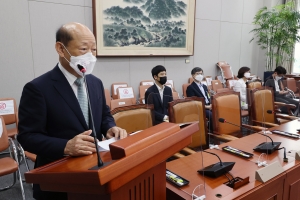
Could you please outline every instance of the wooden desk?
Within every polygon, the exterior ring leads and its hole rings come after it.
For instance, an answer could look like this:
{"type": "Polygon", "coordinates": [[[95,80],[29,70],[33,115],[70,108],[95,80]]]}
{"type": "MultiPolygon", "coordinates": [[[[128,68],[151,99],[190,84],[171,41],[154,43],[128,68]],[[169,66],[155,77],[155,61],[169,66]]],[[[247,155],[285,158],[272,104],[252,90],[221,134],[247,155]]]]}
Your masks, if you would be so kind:
{"type": "Polygon", "coordinates": [[[39,184],[42,190],[49,191],[68,192],[68,200],[80,200],[84,199],[93,200],[108,200],[157,199],[165,199],[166,195],[165,184],[166,180],[165,175],[166,171],[165,164],[166,159],[191,143],[191,135],[199,129],[198,123],[189,124],[180,128],[177,124],[169,123],[163,123],[149,128],[136,135],[134,135],[118,141],[110,145],[111,152],[102,153],[101,157],[106,164],[101,168],[93,168],[97,162],[97,158],[96,154],[79,157],[66,157],[55,162],[48,164],[25,173],[26,182],[39,184]],[[117,160],[110,160],[117,157],[117,160]]]}
{"type": "MultiPolygon", "coordinates": [[[[198,185],[206,183],[206,189],[207,199],[217,199],[216,194],[222,194],[222,199],[235,191],[233,189],[223,184],[229,180],[225,177],[227,176],[222,176],[215,178],[204,177],[197,172],[197,170],[214,163],[219,162],[218,158],[216,156],[203,152],[199,152],[167,163],[166,168],[171,171],[177,174],[190,181],[189,185],[184,186],[179,189],[167,182],[167,188],[178,194],[184,198],[182,199],[191,199],[191,195],[195,187],[198,185]],[[203,165],[202,162],[202,156],[203,158],[203,165]]],[[[251,182],[244,187],[250,190],[256,187],[262,183],[255,181],[255,174],[252,172],[258,169],[256,164],[246,159],[243,159],[233,155],[217,150],[207,150],[213,152],[219,155],[224,162],[228,161],[232,162],[236,162],[231,172],[233,176],[237,176],[243,178],[249,177],[251,182]],[[248,170],[244,170],[246,165],[248,170]]],[[[174,197],[169,199],[175,199],[174,197]]]]}
{"type": "MultiPolygon", "coordinates": [[[[221,199],[216,197],[216,194],[221,194],[223,199],[237,199],[250,200],[255,199],[259,200],[266,199],[288,199],[292,200],[296,199],[300,199],[300,162],[295,160],[295,152],[300,150],[300,140],[273,134],[268,135],[276,142],[282,142],[280,147],[286,147],[288,160],[288,163],[283,162],[283,150],[277,151],[267,156],[267,162],[270,163],[277,161],[282,165],[285,172],[264,183],[255,180],[255,171],[260,168],[256,164],[257,159],[261,153],[252,151],[254,147],[263,142],[271,141],[264,136],[259,134],[254,134],[220,145],[220,148],[228,145],[254,154],[253,158],[249,159],[241,158],[227,153],[220,150],[207,150],[216,153],[221,157],[222,161],[231,161],[236,163],[231,172],[235,177],[237,176],[243,178],[250,176],[250,183],[238,189],[234,190],[222,184],[228,180],[223,176],[213,179],[208,177],[204,177],[196,172],[202,168],[202,157],[204,161],[203,165],[204,167],[219,161],[215,156],[208,154],[199,152],[195,154],[167,163],[167,169],[183,177],[190,181],[189,185],[179,188],[178,188],[167,182],[167,199],[191,199],[191,195],[195,187],[206,182],[206,193],[207,199],[221,199]]],[[[296,129],[300,129],[300,122],[296,120],[271,129],[269,130],[279,130],[296,133],[296,129]]]]}

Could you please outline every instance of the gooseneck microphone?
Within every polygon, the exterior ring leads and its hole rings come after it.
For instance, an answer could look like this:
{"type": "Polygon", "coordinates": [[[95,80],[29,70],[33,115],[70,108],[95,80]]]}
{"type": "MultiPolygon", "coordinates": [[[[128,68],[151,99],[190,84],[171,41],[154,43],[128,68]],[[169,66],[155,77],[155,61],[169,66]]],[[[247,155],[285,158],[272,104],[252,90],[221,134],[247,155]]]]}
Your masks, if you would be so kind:
{"type": "Polygon", "coordinates": [[[204,168],[197,171],[199,174],[203,174],[203,175],[215,178],[227,173],[232,169],[235,164],[235,162],[222,162],[220,158],[217,154],[203,150],[203,152],[208,153],[214,155],[218,158],[220,162],[210,165],[204,168]]]}
{"type": "Polygon", "coordinates": [[[222,165],[223,167],[223,164],[220,158],[217,154],[203,150],[203,152],[204,152],[214,155],[219,159],[221,167],[222,165]]]}
{"type": "Polygon", "coordinates": [[[234,124],[225,120],[224,118],[219,118],[219,122],[223,123],[227,123],[238,127],[241,128],[245,128],[247,130],[251,131],[253,133],[257,133],[267,137],[271,140],[272,144],[273,146],[274,144],[274,143],[272,139],[272,138],[267,135],[257,132],[254,130],[250,129],[246,127],[242,127],[236,124],[234,124]]]}
{"type": "Polygon", "coordinates": [[[223,123],[227,123],[241,128],[244,128],[253,132],[253,133],[257,133],[264,136],[269,138],[272,141],[270,142],[265,142],[260,144],[253,149],[255,151],[264,153],[269,154],[273,153],[275,150],[279,150],[278,147],[280,146],[281,142],[273,142],[272,138],[267,135],[260,133],[248,128],[239,126],[240,125],[234,124],[232,123],[227,121],[223,118],[219,118],[219,122],[223,123]]]}
{"type": "Polygon", "coordinates": [[[89,111],[89,116],[91,120],[92,126],[92,134],[93,132],[94,142],[96,147],[98,166],[99,167],[103,166],[103,161],[101,160],[98,148],[97,139],[94,123],[92,111],[91,106],[90,100],[89,96],[88,87],[86,80],[85,74],[86,70],[82,65],[78,64],[77,66],[80,71],[82,72],[84,80],[86,91],[88,103],[89,111]]]}

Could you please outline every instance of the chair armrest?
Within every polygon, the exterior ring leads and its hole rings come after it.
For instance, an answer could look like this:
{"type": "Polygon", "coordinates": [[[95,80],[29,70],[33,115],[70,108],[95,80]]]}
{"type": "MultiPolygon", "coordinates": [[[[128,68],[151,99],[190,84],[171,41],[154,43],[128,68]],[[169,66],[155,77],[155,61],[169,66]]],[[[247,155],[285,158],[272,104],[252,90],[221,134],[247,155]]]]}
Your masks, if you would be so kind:
{"type": "Polygon", "coordinates": [[[37,161],[36,160],[36,155],[27,151],[23,152],[25,153],[25,156],[33,162],[37,161]]]}
{"type": "Polygon", "coordinates": [[[295,109],[297,107],[293,104],[287,104],[280,102],[275,102],[273,103],[277,106],[283,106],[287,107],[288,113],[291,115],[293,115],[292,111],[291,110],[291,109],[295,109]]]}
{"type": "Polygon", "coordinates": [[[274,102],[275,105],[283,105],[281,106],[287,105],[285,103],[281,102],[274,102]]]}
{"type": "Polygon", "coordinates": [[[234,136],[228,135],[221,134],[223,135],[219,134],[207,133],[210,135],[220,140],[227,142],[232,141],[238,139],[240,139],[234,136]]]}
{"type": "Polygon", "coordinates": [[[181,150],[183,152],[187,154],[193,154],[197,152],[187,147],[185,147],[185,148],[181,150]]]}
{"type": "Polygon", "coordinates": [[[257,124],[260,124],[269,126],[273,127],[280,126],[277,124],[267,122],[263,122],[254,120],[251,121],[257,124]]]}
{"type": "Polygon", "coordinates": [[[259,126],[253,126],[245,124],[242,124],[242,128],[243,127],[250,129],[254,131],[260,132],[261,131],[267,130],[267,128],[259,126]]]}
{"type": "Polygon", "coordinates": [[[185,155],[179,153],[176,153],[172,155],[174,156],[172,157],[179,158],[185,157],[185,155]]]}
{"type": "Polygon", "coordinates": [[[276,117],[279,118],[291,120],[295,120],[300,118],[297,117],[284,114],[276,113],[276,117]]]}

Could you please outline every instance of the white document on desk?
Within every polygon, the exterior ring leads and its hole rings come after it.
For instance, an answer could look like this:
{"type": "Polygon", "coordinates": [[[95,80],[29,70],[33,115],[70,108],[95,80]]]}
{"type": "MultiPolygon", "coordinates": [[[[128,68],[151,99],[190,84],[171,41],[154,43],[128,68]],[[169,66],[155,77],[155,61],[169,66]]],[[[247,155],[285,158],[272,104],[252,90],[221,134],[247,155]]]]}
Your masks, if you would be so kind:
{"type": "Polygon", "coordinates": [[[105,151],[109,151],[110,150],[109,148],[109,144],[113,143],[113,142],[117,141],[115,138],[115,137],[112,138],[107,140],[101,141],[98,142],[99,152],[105,151]]]}

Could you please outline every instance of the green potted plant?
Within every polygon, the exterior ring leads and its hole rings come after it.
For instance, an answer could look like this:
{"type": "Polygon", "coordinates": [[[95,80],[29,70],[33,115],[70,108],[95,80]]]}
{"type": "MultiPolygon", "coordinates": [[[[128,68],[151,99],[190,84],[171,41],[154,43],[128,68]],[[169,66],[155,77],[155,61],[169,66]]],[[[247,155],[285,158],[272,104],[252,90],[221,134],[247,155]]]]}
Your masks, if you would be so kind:
{"type": "Polygon", "coordinates": [[[249,41],[252,42],[255,38],[257,41],[257,43],[261,48],[266,50],[266,62],[264,78],[265,80],[266,76],[266,71],[272,71],[276,67],[280,65],[283,66],[286,61],[291,67],[291,64],[294,60],[294,56],[293,52],[295,43],[300,41],[300,38],[298,34],[300,17],[300,13],[296,10],[295,3],[292,1],[285,4],[278,5],[270,9],[266,7],[261,8],[257,13],[254,18],[253,24],[257,26],[250,32],[254,32],[254,37],[249,41]]]}

